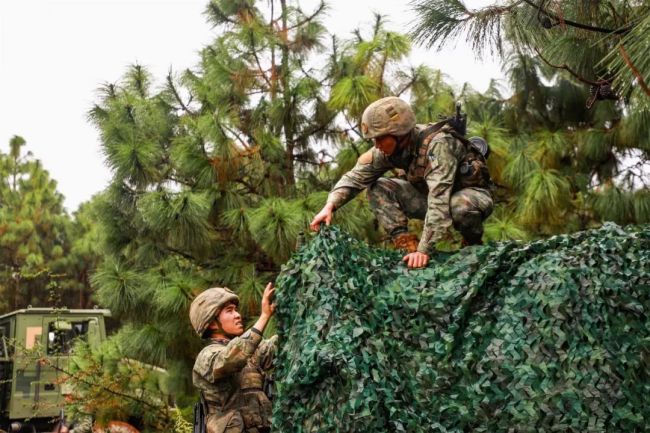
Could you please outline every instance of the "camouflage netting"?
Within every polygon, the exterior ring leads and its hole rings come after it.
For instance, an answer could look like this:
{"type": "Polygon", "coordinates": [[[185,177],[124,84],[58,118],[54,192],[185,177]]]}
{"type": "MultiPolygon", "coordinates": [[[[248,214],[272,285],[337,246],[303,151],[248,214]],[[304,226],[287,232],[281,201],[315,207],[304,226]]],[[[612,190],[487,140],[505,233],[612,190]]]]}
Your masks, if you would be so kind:
{"type": "Polygon", "coordinates": [[[371,248],[335,228],[327,228],[288,262],[278,281],[278,317],[283,341],[277,363],[277,394],[274,404],[274,432],[525,432],[650,431],[650,227],[622,229],[610,223],[601,229],[524,244],[514,242],[465,249],[456,254],[436,257],[426,270],[409,271],[401,264],[399,252],[371,248]]]}

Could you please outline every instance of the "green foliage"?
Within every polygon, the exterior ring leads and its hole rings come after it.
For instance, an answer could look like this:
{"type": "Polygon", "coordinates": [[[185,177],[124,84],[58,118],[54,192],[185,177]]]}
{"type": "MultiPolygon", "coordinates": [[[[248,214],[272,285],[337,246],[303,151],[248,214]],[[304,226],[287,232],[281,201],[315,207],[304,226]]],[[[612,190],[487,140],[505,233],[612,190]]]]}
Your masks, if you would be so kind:
{"type": "Polygon", "coordinates": [[[187,251],[204,251],[211,245],[211,241],[215,236],[208,222],[208,217],[211,209],[210,202],[205,193],[196,193],[188,191],[177,193],[172,193],[168,191],[143,193],[138,202],[138,210],[142,216],[143,223],[152,234],[161,238],[172,248],[187,251]]]}
{"type": "Polygon", "coordinates": [[[259,207],[254,210],[250,213],[250,218],[249,229],[253,238],[262,249],[279,264],[287,260],[294,249],[298,234],[303,226],[303,219],[299,209],[295,205],[283,202],[277,199],[272,198],[261,203],[259,207]]]}
{"type": "Polygon", "coordinates": [[[465,249],[456,254],[436,256],[426,269],[412,271],[399,264],[400,253],[370,248],[336,228],[326,229],[288,262],[278,280],[278,320],[282,344],[276,363],[277,395],[274,404],[274,430],[284,432],[367,431],[379,432],[398,431],[420,432],[441,431],[529,432],[546,431],[643,431],[650,415],[647,400],[648,367],[646,358],[648,347],[647,312],[650,307],[650,227],[622,229],[609,223],[600,229],[525,244],[510,242],[465,249]]]}
{"type": "Polygon", "coordinates": [[[530,175],[530,174],[539,169],[539,164],[530,156],[525,148],[518,150],[504,168],[503,175],[504,180],[512,187],[517,190],[521,190],[525,188],[526,182],[530,175]]]}
{"type": "Polygon", "coordinates": [[[502,202],[506,213],[499,219],[525,228],[529,235],[536,236],[589,227],[607,219],[623,224],[643,222],[647,203],[649,122],[647,79],[650,73],[648,58],[648,5],[643,2],[540,2],[511,0],[471,10],[461,1],[422,0],[411,3],[419,17],[412,32],[416,40],[430,47],[441,47],[464,35],[478,56],[489,50],[500,55],[513,95],[505,99],[495,86],[482,95],[466,88],[461,92],[472,122],[469,129],[486,137],[498,126],[493,156],[488,163],[494,179],[501,187],[496,192],[497,201],[502,202]]]}
{"type": "Polygon", "coordinates": [[[567,209],[570,193],[570,186],[567,181],[555,170],[536,169],[530,173],[526,182],[526,187],[521,196],[519,202],[519,211],[521,220],[528,224],[540,224],[557,225],[563,222],[563,214],[567,209]]]}
{"type": "Polygon", "coordinates": [[[101,424],[113,420],[138,420],[145,432],[168,431],[174,426],[181,428],[185,425],[177,413],[167,405],[167,397],[169,390],[167,386],[168,374],[159,368],[126,357],[118,337],[103,342],[100,346],[92,348],[84,343],[75,344],[75,351],[66,370],[61,372],[66,383],[74,388],[74,394],[67,399],[66,410],[70,419],[82,420],[92,414],[94,421],[101,424]]]}
{"type": "Polygon", "coordinates": [[[338,109],[349,108],[352,117],[358,117],[369,104],[378,98],[378,91],[377,84],[372,78],[363,75],[352,77],[346,77],[342,79],[336,84],[332,90],[332,94],[330,98],[330,106],[334,109],[338,109]]]}
{"type": "Polygon", "coordinates": [[[639,10],[639,15],[635,17],[635,26],[620,40],[619,51],[613,50],[602,62],[608,62],[608,66],[616,73],[616,79],[615,84],[624,92],[631,92],[636,81],[637,85],[639,76],[645,79],[646,86],[648,84],[648,80],[650,68],[650,48],[648,44],[648,34],[650,34],[650,9],[645,5],[639,10]],[[624,53],[620,48],[624,47],[624,53]]]}
{"type": "Polygon", "coordinates": [[[640,223],[650,223],[650,192],[648,189],[644,189],[635,192],[633,198],[634,216],[634,220],[640,223]]]}
{"type": "Polygon", "coordinates": [[[619,94],[642,98],[650,97],[647,79],[650,74],[649,47],[650,9],[645,2],[624,1],[608,2],[543,2],[511,0],[486,6],[476,10],[469,10],[462,1],[419,0],[412,3],[419,18],[412,31],[416,40],[429,46],[440,47],[463,35],[471,44],[475,52],[480,56],[486,49],[506,57],[513,52],[520,54],[535,51],[544,55],[544,62],[557,70],[562,69],[581,81],[595,83],[602,79],[612,83],[619,94]]]}
{"type": "Polygon", "coordinates": [[[467,36],[467,41],[471,43],[472,47],[480,52],[487,43],[501,51],[502,47],[501,32],[501,19],[505,8],[498,6],[484,9],[478,13],[469,11],[461,0],[416,0],[412,4],[419,19],[412,31],[415,41],[424,43],[428,47],[440,47],[449,39],[455,38],[466,32],[467,36]],[[466,19],[469,14],[473,20],[466,19]]]}
{"type": "MultiPolygon", "coordinates": [[[[633,220],[635,211],[633,202],[631,201],[632,195],[625,191],[613,185],[607,185],[600,194],[594,194],[592,197],[594,209],[608,220],[617,222],[621,224],[626,224],[633,220]]],[[[647,193],[641,195],[640,200],[639,211],[647,206],[644,199],[647,199],[647,193]]],[[[640,216],[644,215],[640,211],[640,216]]]]}
{"type": "Polygon", "coordinates": [[[484,222],[484,239],[488,241],[524,240],[528,239],[528,234],[523,226],[519,225],[514,217],[505,209],[500,207],[496,209],[490,217],[484,222]]]}
{"type": "Polygon", "coordinates": [[[77,240],[85,231],[81,222],[73,221],[63,209],[63,196],[58,192],[56,183],[38,160],[34,158],[30,151],[24,152],[26,142],[22,137],[14,136],[9,143],[9,154],[0,152],[0,314],[30,305],[39,306],[53,306],[84,307],[88,305],[90,292],[87,270],[93,256],[88,249],[79,247],[77,240]]]}

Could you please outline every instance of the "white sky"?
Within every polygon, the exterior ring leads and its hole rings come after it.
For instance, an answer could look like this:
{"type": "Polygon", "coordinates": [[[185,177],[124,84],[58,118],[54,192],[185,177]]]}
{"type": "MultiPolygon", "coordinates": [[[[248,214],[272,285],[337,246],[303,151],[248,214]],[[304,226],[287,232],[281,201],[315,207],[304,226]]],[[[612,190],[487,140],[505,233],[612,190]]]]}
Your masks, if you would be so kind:
{"type": "MultiPolygon", "coordinates": [[[[208,0],[0,0],[0,150],[7,152],[12,135],[21,135],[27,140],[27,149],[31,150],[58,183],[58,190],[64,194],[66,208],[71,212],[108,184],[110,172],[104,163],[97,131],[85,118],[95,99],[95,91],[103,82],[116,82],[129,65],[137,62],[147,67],[158,81],[164,78],[170,67],[177,71],[194,66],[198,60],[197,52],[217,35],[205,21],[202,13],[208,0]]],[[[407,1],[367,0],[328,0],[330,7],[325,23],[329,30],[341,38],[348,38],[354,28],[370,24],[374,11],[388,16],[388,29],[406,32],[415,18],[407,1]]],[[[468,82],[480,92],[486,89],[490,79],[504,77],[497,61],[477,62],[469,48],[460,43],[440,53],[416,47],[411,58],[411,64],[425,63],[442,70],[458,85],[468,82]]],[[[478,7],[494,3],[490,0],[467,0],[468,7],[478,7]]],[[[299,0],[304,10],[312,10],[319,0],[299,0]]]]}

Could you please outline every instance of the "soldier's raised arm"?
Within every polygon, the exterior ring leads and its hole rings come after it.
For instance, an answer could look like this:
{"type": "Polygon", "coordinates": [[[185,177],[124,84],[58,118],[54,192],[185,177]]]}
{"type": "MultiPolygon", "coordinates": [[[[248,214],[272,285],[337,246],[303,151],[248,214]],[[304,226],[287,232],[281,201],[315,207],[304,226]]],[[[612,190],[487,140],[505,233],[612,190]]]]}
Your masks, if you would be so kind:
{"type": "Polygon", "coordinates": [[[326,204],[323,208],[314,218],[310,225],[313,231],[318,231],[321,222],[325,222],[328,226],[330,224],[334,210],[338,209],[351,200],[362,191],[367,188],[375,182],[388,170],[392,167],[382,152],[376,148],[372,148],[359,157],[355,166],[351,170],[344,174],[332,189],[328,196],[326,204]]]}

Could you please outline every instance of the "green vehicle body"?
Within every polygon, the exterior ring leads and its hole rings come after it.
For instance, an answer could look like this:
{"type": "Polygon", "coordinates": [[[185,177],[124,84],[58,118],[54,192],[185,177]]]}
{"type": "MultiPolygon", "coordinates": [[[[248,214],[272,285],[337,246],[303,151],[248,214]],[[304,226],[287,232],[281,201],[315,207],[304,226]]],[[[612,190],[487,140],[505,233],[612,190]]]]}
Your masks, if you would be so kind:
{"type": "Polygon", "coordinates": [[[29,308],[19,310],[0,316],[0,430],[11,431],[11,425],[14,424],[14,432],[19,424],[26,431],[32,431],[32,426],[38,431],[51,431],[64,405],[63,395],[68,392],[62,380],[63,373],[58,369],[67,370],[73,340],[82,339],[93,345],[99,344],[106,339],[105,318],[110,316],[110,310],[92,309],[74,309],[29,308]],[[44,355],[46,362],[39,362],[34,354],[35,350],[44,355]]]}

